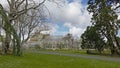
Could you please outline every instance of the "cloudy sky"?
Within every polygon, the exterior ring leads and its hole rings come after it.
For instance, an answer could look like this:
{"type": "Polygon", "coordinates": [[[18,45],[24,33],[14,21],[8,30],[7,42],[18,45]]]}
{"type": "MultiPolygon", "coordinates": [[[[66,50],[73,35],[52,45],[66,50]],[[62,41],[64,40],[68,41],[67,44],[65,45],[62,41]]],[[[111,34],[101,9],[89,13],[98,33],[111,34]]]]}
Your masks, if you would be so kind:
{"type": "Polygon", "coordinates": [[[80,37],[80,35],[85,31],[86,27],[90,25],[91,24],[90,22],[91,14],[90,16],[86,9],[87,7],[87,1],[89,0],[65,0],[64,4],[63,5],[59,4],[61,5],[55,5],[57,4],[50,2],[52,3],[48,2],[45,2],[45,3],[48,8],[50,12],[50,19],[49,23],[51,26],[51,31],[50,33],[54,35],[64,35],[68,33],[74,34],[72,35],[76,37],[80,37]]]}
{"type": "MultiPolygon", "coordinates": [[[[50,13],[50,15],[48,21],[47,21],[49,25],[51,28],[50,33],[53,35],[67,35],[65,34],[69,33],[73,34],[74,37],[80,37],[80,36],[85,30],[87,26],[91,24],[90,21],[91,16],[89,14],[86,9],[87,5],[87,1],[89,0],[57,0],[57,3],[50,2],[46,1],[45,4],[48,9],[50,13]]],[[[6,0],[1,0],[0,3],[4,4],[5,8],[6,6],[6,0]]],[[[40,0],[35,0],[38,1],[42,1],[40,0]]]]}

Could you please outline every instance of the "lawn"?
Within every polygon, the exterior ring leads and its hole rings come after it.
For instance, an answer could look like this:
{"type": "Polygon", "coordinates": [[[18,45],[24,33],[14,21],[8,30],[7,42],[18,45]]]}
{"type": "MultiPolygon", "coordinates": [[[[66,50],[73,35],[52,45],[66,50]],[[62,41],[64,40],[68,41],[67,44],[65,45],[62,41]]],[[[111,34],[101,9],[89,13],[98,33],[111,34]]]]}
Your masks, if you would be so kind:
{"type": "Polygon", "coordinates": [[[55,55],[40,54],[38,53],[29,53],[31,52],[27,53],[29,52],[23,54],[25,55],[21,57],[12,56],[10,55],[4,56],[0,56],[0,68],[120,68],[120,63],[118,62],[103,61],[101,60],[88,59],[76,57],[61,56],[55,55]]]}
{"type": "Polygon", "coordinates": [[[63,49],[59,50],[49,50],[51,49],[45,50],[46,49],[42,50],[40,49],[38,50],[33,50],[36,51],[40,51],[53,52],[57,52],[64,53],[77,54],[86,54],[87,56],[86,50],[81,49],[83,50],[71,50],[73,49],[69,50],[61,50],[63,49]]]}

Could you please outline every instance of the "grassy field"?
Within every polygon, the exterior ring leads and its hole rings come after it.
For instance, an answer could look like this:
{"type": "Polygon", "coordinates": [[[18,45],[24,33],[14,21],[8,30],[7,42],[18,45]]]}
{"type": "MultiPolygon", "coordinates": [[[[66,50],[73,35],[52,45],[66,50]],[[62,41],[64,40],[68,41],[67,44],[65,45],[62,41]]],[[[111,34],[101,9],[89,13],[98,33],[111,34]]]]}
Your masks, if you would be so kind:
{"type": "Polygon", "coordinates": [[[25,53],[23,57],[18,57],[9,55],[5,56],[0,56],[0,68],[120,68],[120,64],[119,62],[115,62],[105,61],[99,60],[87,59],[75,57],[60,56],[54,55],[50,55],[35,53],[25,53]]]}
{"type": "Polygon", "coordinates": [[[40,51],[53,52],[57,52],[64,53],[77,54],[87,54],[86,51],[87,50],[37,50],[35,51],[40,51]]]}
{"type": "MultiPolygon", "coordinates": [[[[105,51],[103,51],[100,55],[99,52],[97,50],[91,50],[91,52],[93,52],[93,54],[87,54],[87,51],[83,49],[82,50],[38,50],[38,51],[47,51],[47,52],[60,52],[60,53],[68,53],[68,54],[98,55],[98,56],[101,55],[101,56],[107,56],[107,57],[111,57],[110,55],[112,54],[110,52],[109,50],[105,50],[105,51]]],[[[113,57],[113,56],[112,57],[113,57]]]]}

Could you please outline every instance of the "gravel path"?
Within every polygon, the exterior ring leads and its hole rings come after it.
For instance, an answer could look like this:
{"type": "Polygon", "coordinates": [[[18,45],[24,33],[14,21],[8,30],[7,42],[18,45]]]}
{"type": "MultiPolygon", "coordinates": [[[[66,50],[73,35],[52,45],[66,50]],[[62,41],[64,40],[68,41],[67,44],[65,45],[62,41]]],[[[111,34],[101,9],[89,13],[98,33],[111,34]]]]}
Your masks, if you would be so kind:
{"type": "Polygon", "coordinates": [[[57,52],[40,52],[38,53],[45,54],[50,54],[63,56],[67,56],[76,57],[87,58],[100,60],[105,60],[109,61],[120,62],[120,58],[114,57],[109,57],[101,56],[89,55],[76,54],[70,54],[57,52]]]}

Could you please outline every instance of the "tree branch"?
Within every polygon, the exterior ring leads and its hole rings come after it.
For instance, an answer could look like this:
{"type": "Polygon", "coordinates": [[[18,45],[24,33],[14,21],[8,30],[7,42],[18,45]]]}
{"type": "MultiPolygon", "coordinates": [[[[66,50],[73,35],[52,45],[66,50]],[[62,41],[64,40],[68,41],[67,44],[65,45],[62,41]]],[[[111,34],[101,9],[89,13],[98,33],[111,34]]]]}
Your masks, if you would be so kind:
{"type": "Polygon", "coordinates": [[[26,0],[26,2],[25,9],[24,9],[15,13],[18,15],[13,16],[15,17],[10,20],[15,20],[16,19],[23,14],[24,14],[28,11],[32,9],[36,9],[37,8],[45,2],[47,0],[44,0],[36,6],[34,7],[27,8],[28,6],[28,0],[26,0]]]}

